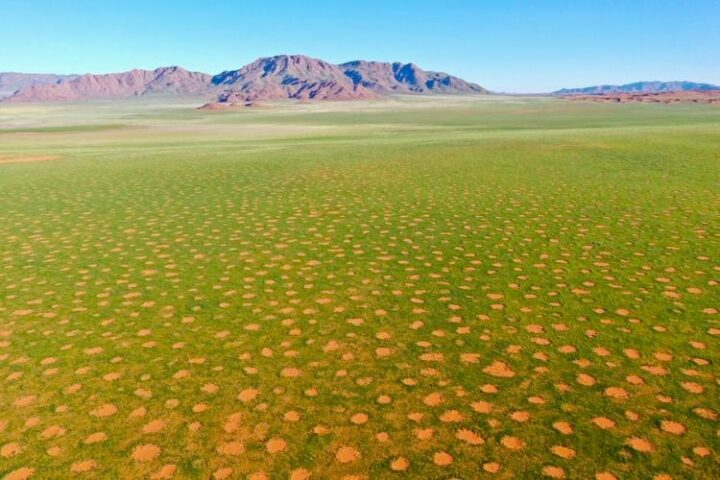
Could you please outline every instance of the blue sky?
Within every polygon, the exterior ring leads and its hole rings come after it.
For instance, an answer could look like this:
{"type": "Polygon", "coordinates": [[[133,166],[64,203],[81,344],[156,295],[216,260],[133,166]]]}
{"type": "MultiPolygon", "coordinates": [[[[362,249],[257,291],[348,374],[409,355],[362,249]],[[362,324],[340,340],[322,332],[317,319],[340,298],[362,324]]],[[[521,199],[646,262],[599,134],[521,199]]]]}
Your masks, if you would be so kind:
{"type": "Polygon", "coordinates": [[[186,68],[212,73],[240,67],[258,57],[284,53],[301,53],[335,62],[360,59],[412,61],[424,68],[447,71],[497,91],[534,92],[604,83],[624,83],[639,80],[693,80],[720,84],[720,0],[544,0],[323,1],[257,1],[125,0],[121,1],[81,0],[0,0],[0,71],[72,73],[102,73],[177,64],[186,68]]]}

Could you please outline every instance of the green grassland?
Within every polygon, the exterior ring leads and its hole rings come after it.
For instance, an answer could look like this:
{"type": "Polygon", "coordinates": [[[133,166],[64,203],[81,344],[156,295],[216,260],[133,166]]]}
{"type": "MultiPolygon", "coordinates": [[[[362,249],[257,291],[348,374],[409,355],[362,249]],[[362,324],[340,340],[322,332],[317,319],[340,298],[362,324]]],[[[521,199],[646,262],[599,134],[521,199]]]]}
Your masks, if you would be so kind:
{"type": "Polygon", "coordinates": [[[224,113],[200,112],[184,101],[0,106],[0,479],[122,479],[478,479],[485,478],[720,479],[720,108],[695,105],[597,105],[538,98],[398,98],[379,102],[281,105],[224,113]]]}

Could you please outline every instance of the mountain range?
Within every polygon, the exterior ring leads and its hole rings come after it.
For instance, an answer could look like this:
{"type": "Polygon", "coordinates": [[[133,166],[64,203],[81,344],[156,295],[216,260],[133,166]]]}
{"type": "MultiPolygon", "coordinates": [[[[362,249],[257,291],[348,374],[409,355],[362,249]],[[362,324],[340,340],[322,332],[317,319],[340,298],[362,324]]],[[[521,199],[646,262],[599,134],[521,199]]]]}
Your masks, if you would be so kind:
{"type": "Polygon", "coordinates": [[[13,92],[3,101],[10,102],[44,102],[135,97],[151,95],[193,95],[209,100],[206,108],[222,108],[226,106],[245,105],[264,100],[290,99],[303,100],[350,100],[378,98],[393,93],[416,94],[488,94],[487,89],[445,73],[426,71],[414,64],[355,61],[338,65],[302,55],[280,55],[262,58],[237,70],[226,71],[215,75],[189,71],[177,66],[160,68],[153,70],[134,70],[120,73],[95,75],[91,74],[63,76],[58,75],[0,74],[0,92],[13,92]]]}
{"type": "Polygon", "coordinates": [[[720,90],[720,86],[717,86],[705,83],[700,83],[685,81],[664,82],[658,81],[644,81],[621,85],[603,85],[580,88],[561,89],[552,94],[562,96],[581,95],[601,95],[631,93],[656,93],[675,92],[698,91],[705,92],[707,91],[720,90]]]}

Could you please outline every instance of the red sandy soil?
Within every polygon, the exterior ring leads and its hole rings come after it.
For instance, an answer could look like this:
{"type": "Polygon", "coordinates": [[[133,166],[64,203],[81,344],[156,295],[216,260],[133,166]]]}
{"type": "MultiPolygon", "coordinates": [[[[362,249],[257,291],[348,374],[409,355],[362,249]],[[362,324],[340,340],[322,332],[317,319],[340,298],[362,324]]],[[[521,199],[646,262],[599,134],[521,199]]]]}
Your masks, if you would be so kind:
{"type": "Polygon", "coordinates": [[[683,103],[720,104],[720,90],[713,91],[696,91],[674,92],[652,93],[626,93],[612,94],[563,96],[563,98],[575,101],[583,101],[601,103],[660,103],[664,104],[683,103]]]}

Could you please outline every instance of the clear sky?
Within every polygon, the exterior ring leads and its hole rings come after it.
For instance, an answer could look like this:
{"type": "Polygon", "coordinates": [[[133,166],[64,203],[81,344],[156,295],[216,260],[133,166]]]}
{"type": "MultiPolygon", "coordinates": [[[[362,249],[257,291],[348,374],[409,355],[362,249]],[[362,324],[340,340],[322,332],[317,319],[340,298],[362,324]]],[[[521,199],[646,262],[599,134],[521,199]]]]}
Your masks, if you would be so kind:
{"type": "Polygon", "coordinates": [[[496,91],[536,92],[606,83],[623,83],[640,80],[691,80],[720,84],[720,0],[385,0],[302,0],[253,1],[235,0],[0,0],[0,71],[71,73],[103,73],[171,65],[212,73],[237,68],[259,57],[285,53],[301,53],[335,62],[362,59],[414,62],[421,67],[455,74],[496,91]]]}

